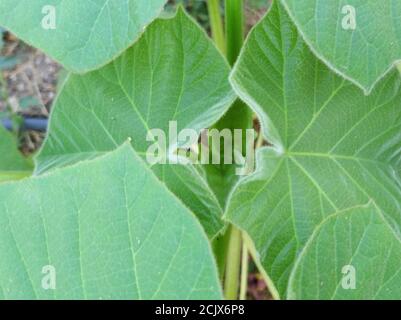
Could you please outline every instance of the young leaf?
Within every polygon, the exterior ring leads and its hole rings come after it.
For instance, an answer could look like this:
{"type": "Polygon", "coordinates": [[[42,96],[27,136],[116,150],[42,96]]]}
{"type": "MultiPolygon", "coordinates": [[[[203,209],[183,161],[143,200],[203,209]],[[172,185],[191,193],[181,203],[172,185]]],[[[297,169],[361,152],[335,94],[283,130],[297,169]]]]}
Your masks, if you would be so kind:
{"type": "MultiPolygon", "coordinates": [[[[169,121],[177,121],[177,132],[185,128],[199,132],[215,123],[234,101],[235,95],[228,81],[229,67],[207,36],[183,11],[179,11],[173,19],[157,19],[147,30],[141,39],[118,59],[101,69],[83,76],[73,75],[67,80],[55,104],[50,123],[48,137],[37,159],[37,173],[43,172],[51,168],[93,158],[113,149],[130,138],[135,151],[145,158],[149,147],[155,143],[146,139],[150,129],[160,129],[165,133],[167,146],[173,148],[175,143],[169,145],[170,132],[169,121]]],[[[217,221],[211,229],[207,229],[208,234],[213,236],[224,226],[220,219],[222,212],[213,193],[204,181],[198,181],[202,177],[190,168],[178,169],[174,166],[164,165],[164,173],[157,171],[159,176],[169,185],[176,185],[178,180],[186,189],[180,198],[200,216],[213,215],[212,221],[217,221]],[[186,178],[179,180],[177,170],[188,172],[179,175],[186,178]],[[204,200],[199,200],[200,190],[205,191],[202,196],[204,200]]]]}
{"type": "Polygon", "coordinates": [[[23,178],[32,174],[33,166],[31,162],[23,157],[17,148],[17,143],[15,138],[8,132],[4,128],[0,121],[0,182],[19,179],[23,178]]]}
{"type": "Polygon", "coordinates": [[[167,0],[129,0],[125,1],[107,0],[70,0],[66,1],[50,0],[1,0],[0,5],[0,25],[12,32],[19,38],[42,50],[64,65],[69,70],[80,73],[99,68],[115,58],[136,41],[147,25],[157,17],[167,0]]]}
{"type": "Polygon", "coordinates": [[[175,196],[166,189],[133,151],[129,145],[125,144],[117,150],[95,160],[80,163],[74,166],[54,171],[50,174],[16,183],[6,184],[0,187],[0,223],[3,227],[0,236],[0,298],[7,299],[206,299],[220,299],[221,295],[215,262],[206,237],[196,218],[175,196]]]}
{"type": "Polygon", "coordinates": [[[358,207],[331,215],[319,225],[301,253],[296,264],[290,280],[288,295],[289,299],[316,299],[320,300],[335,299],[355,300],[376,299],[396,299],[401,296],[401,275],[399,262],[401,258],[401,244],[399,238],[389,226],[378,209],[372,204],[368,206],[358,207]],[[338,242],[349,250],[338,250],[338,242]]]}
{"type": "MultiPolygon", "coordinates": [[[[236,91],[258,114],[262,121],[265,136],[273,146],[264,148],[257,155],[257,172],[240,183],[232,195],[227,214],[227,218],[248,232],[254,241],[263,265],[282,297],[286,296],[288,280],[296,257],[319,226],[331,215],[343,210],[374,201],[384,218],[376,221],[382,225],[386,223],[400,243],[401,211],[401,180],[399,175],[401,151],[401,79],[396,70],[387,74],[370,96],[365,96],[359,88],[335,74],[313,55],[282,7],[276,2],[266,17],[252,32],[231,78],[236,91]]],[[[359,276],[358,281],[360,286],[367,287],[374,281],[376,286],[383,286],[394,275],[393,281],[398,281],[395,268],[390,268],[383,278],[359,276]]],[[[344,237],[338,237],[334,241],[338,255],[345,256],[354,249],[355,242],[344,241],[344,237]]],[[[351,221],[348,229],[349,237],[357,239],[361,228],[356,220],[351,221]]],[[[326,281],[318,287],[309,288],[308,297],[317,296],[319,292],[330,291],[326,281]]],[[[378,246],[379,254],[390,253],[389,259],[401,265],[401,257],[378,246]]],[[[322,247],[320,259],[329,259],[330,252],[322,247]]],[[[372,260],[372,267],[382,268],[383,261],[372,260]]],[[[381,237],[363,239],[365,241],[380,241],[381,237]]],[[[398,291],[392,291],[393,297],[401,297],[398,291]]],[[[333,274],[342,270],[326,269],[333,274]]],[[[328,229],[332,237],[336,236],[333,229],[328,229]]],[[[366,298],[375,298],[369,291],[366,298]]],[[[347,295],[360,294],[351,290],[347,295]]],[[[388,231],[381,236],[389,238],[388,231]]],[[[363,268],[360,262],[355,268],[363,268]]],[[[319,272],[313,275],[318,280],[319,272]]],[[[388,230],[382,226],[377,230],[388,230]]],[[[347,264],[343,259],[337,262],[347,264]]],[[[364,237],[374,237],[369,233],[364,237]]],[[[344,294],[339,292],[336,297],[344,294]]]]}
{"type": "Polygon", "coordinates": [[[304,1],[292,0],[281,0],[305,40],[319,58],[341,75],[349,79],[362,88],[368,94],[377,82],[393,67],[395,62],[401,59],[401,43],[399,35],[401,31],[401,21],[399,17],[401,10],[401,2],[397,0],[378,1],[374,0],[350,0],[346,1],[338,0],[325,1],[309,0],[304,1]]]}

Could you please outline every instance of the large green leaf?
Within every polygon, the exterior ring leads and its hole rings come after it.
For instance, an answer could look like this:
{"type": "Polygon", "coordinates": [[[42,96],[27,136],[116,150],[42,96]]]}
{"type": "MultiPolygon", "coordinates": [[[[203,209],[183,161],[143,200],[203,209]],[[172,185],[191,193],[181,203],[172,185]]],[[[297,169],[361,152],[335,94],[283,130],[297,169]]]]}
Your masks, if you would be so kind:
{"type": "MultiPolygon", "coordinates": [[[[394,241],[400,242],[401,210],[401,180],[399,175],[401,151],[401,79],[396,70],[388,74],[378,85],[370,96],[365,96],[358,87],[335,74],[313,55],[282,7],[276,1],[268,15],[252,32],[232,76],[232,83],[238,93],[258,114],[262,121],[265,136],[273,146],[261,149],[257,156],[257,173],[241,181],[232,195],[227,214],[228,219],[248,232],[254,241],[264,267],[282,298],[286,295],[289,276],[294,267],[294,261],[312,235],[327,218],[337,212],[374,201],[384,218],[374,220],[378,225],[376,233],[367,233],[363,242],[372,245],[381,238],[376,234],[382,231],[382,238],[390,238],[388,228],[382,225],[386,222],[394,234],[394,241]]],[[[323,228],[334,238],[339,232],[348,232],[350,240],[346,242],[343,234],[335,240],[336,250],[344,256],[354,249],[362,227],[356,219],[351,221],[347,230],[334,230],[329,227],[323,228]]],[[[399,288],[401,284],[394,268],[390,268],[383,278],[361,276],[358,285],[368,287],[370,282],[383,286],[393,276],[399,288]]],[[[388,255],[392,262],[401,265],[401,257],[393,251],[389,251],[377,242],[373,250],[388,255]]],[[[330,284],[323,282],[320,287],[309,286],[302,296],[315,297],[319,295],[319,291],[330,291],[325,286],[330,284]]],[[[312,257],[307,259],[330,259],[330,248],[325,249],[320,236],[318,245],[320,257],[312,257]]],[[[381,270],[383,261],[372,260],[370,266],[381,270]]],[[[393,298],[401,297],[400,291],[392,290],[393,298]]],[[[347,295],[357,297],[359,292],[351,290],[347,295]]],[[[299,292],[299,287],[291,287],[291,292],[299,292]]],[[[374,297],[369,290],[364,297],[374,297]]],[[[364,269],[361,261],[355,268],[364,269]]],[[[314,273],[313,278],[318,279],[320,273],[314,273]]],[[[340,291],[335,297],[344,296],[340,291]]],[[[342,259],[337,262],[347,264],[342,259]]],[[[337,268],[329,271],[335,273],[337,268]]]]}
{"type": "MultiPolygon", "coordinates": [[[[37,158],[37,174],[52,168],[95,157],[114,148],[130,138],[134,148],[139,155],[145,157],[149,146],[154,143],[146,140],[149,130],[157,128],[163,130],[168,138],[170,121],[177,121],[178,131],[185,128],[200,131],[216,122],[234,101],[235,95],[228,82],[229,66],[199,26],[180,9],[174,18],[156,20],[147,30],[139,41],[119,58],[100,70],[82,76],[72,75],[66,82],[55,104],[51,117],[49,133],[42,150],[37,158]]],[[[191,166],[182,167],[171,165],[164,165],[162,169],[156,166],[155,171],[205,223],[209,235],[213,236],[224,226],[220,218],[222,213],[216,198],[201,174],[191,166]]]]}
{"type": "Polygon", "coordinates": [[[47,175],[36,177],[20,182],[5,184],[0,187],[0,288],[0,298],[10,299],[221,299],[221,292],[214,260],[207,238],[195,216],[161,183],[134,152],[129,145],[125,144],[117,150],[95,160],[80,163],[74,166],[54,171],[47,175]],[[44,276],[53,274],[41,271],[50,265],[55,273],[55,289],[46,290],[42,286],[44,276]]]}
{"type": "Polygon", "coordinates": [[[1,0],[0,5],[0,25],[14,33],[21,39],[36,47],[41,49],[72,71],[79,72],[84,72],[95,69],[107,63],[118,56],[136,40],[148,24],[158,16],[167,0],[129,0],[125,1],[115,0],[70,0],[66,1],[56,0],[1,0]],[[49,29],[47,23],[53,12],[55,12],[55,29],[49,29]],[[42,22],[44,18],[45,26],[44,28],[42,22]]]}
{"type": "Polygon", "coordinates": [[[401,59],[401,43],[399,34],[401,33],[401,20],[399,14],[401,10],[401,2],[397,0],[332,0],[328,1],[310,0],[301,1],[297,0],[282,0],[294,22],[308,44],[315,53],[319,57],[328,65],[343,76],[349,79],[365,90],[366,93],[370,92],[376,83],[393,67],[395,62],[401,59]]]}
{"type": "Polygon", "coordinates": [[[4,128],[0,122],[0,182],[4,182],[4,181],[20,179],[30,175],[33,170],[33,166],[31,162],[22,156],[17,147],[17,142],[15,138],[8,132],[4,128]]]}
{"type": "Polygon", "coordinates": [[[372,205],[362,207],[358,207],[331,215],[319,225],[301,253],[291,276],[288,295],[289,299],[356,299],[360,300],[367,299],[398,299],[401,295],[401,268],[400,264],[401,256],[401,244],[399,238],[389,226],[381,214],[379,209],[372,205]],[[355,277],[355,288],[351,290],[344,290],[342,286],[347,284],[347,275],[355,277]],[[353,275],[348,271],[350,266],[354,268],[353,275]],[[337,247],[340,242],[343,247],[337,247]],[[344,246],[348,250],[343,250],[344,246]]]}
{"type": "Polygon", "coordinates": [[[200,221],[209,237],[212,239],[224,229],[225,223],[221,218],[223,214],[222,205],[213,190],[208,183],[207,174],[202,166],[182,165],[160,165],[152,167],[152,169],[159,179],[164,182],[166,186],[184,202],[196,215],[200,221]]]}

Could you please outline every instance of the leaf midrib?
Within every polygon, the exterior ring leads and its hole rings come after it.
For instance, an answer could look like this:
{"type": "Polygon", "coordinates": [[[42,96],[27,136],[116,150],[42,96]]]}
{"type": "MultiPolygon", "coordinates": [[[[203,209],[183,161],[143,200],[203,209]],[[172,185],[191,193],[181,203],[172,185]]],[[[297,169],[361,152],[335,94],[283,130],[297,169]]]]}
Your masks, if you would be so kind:
{"type": "MultiPolygon", "coordinates": [[[[373,204],[376,209],[376,213],[386,226],[388,230],[401,245],[401,239],[394,231],[392,227],[391,227],[379,208],[377,206],[374,201],[371,200],[370,202],[364,205],[359,205],[341,210],[338,210],[324,218],[318,225],[316,225],[313,231],[303,247],[300,254],[294,264],[291,272],[290,279],[288,283],[287,292],[287,296],[291,288],[293,280],[294,275],[296,271],[303,256],[305,256],[310,247],[311,243],[315,238],[318,233],[326,223],[330,220],[343,215],[350,215],[350,210],[360,208],[367,208],[368,206],[373,204]]],[[[355,257],[356,253],[360,248],[361,243],[363,242],[362,239],[365,235],[366,229],[364,233],[360,240],[357,248],[355,252],[353,253],[349,263],[347,263],[352,265],[352,261],[355,257]]],[[[376,296],[377,296],[385,284],[383,284],[377,289],[376,296]]],[[[331,298],[331,300],[334,298],[338,288],[341,281],[337,285],[336,289],[331,298]]],[[[386,283],[389,281],[401,271],[399,269],[391,278],[386,281],[386,283]]]]}
{"type": "MultiPolygon", "coordinates": [[[[358,183],[350,172],[344,169],[344,167],[340,164],[338,160],[348,160],[358,162],[359,164],[366,163],[371,163],[380,166],[380,170],[384,170],[383,166],[388,165],[389,170],[394,170],[394,165],[390,163],[383,161],[354,157],[356,156],[338,155],[328,154],[324,153],[302,152],[287,152],[281,155],[281,160],[276,168],[275,172],[266,184],[267,186],[273,178],[275,174],[283,165],[283,163],[286,163],[285,159],[290,160],[302,170],[309,178],[318,190],[320,194],[321,192],[330,203],[337,212],[341,210],[335,206],[331,199],[321,188],[318,182],[310,176],[309,171],[296,160],[297,158],[314,157],[321,158],[325,158],[330,160],[342,169],[342,170],[351,180],[354,186],[365,195],[368,199],[372,199],[368,192],[358,183]]],[[[392,231],[401,244],[401,238],[396,236],[396,232],[393,228],[391,224],[387,219],[385,215],[382,214],[382,218],[388,226],[392,231]]],[[[401,180],[397,179],[394,179],[394,183],[398,188],[401,184],[401,180]]],[[[265,158],[277,159],[277,156],[268,156],[265,158]]],[[[376,180],[378,180],[374,177],[371,177],[376,180]]],[[[268,150],[272,148],[266,148],[268,150]]],[[[265,188],[261,188],[262,191],[265,188]]]]}
{"type": "Polygon", "coordinates": [[[290,151],[292,152],[286,152],[284,155],[290,158],[302,157],[306,157],[327,158],[333,160],[338,160],[336,159],[345,160],[350,160],[358,162],[369,162],[378,165],[382,166],[383,165],[387,165],[390,167],[394,166],[390,162],[377,160],[378,159],[372,159],[360,157],[353,155],[332,154],[332,153],[310,152],[296,152],[290,151]]]}

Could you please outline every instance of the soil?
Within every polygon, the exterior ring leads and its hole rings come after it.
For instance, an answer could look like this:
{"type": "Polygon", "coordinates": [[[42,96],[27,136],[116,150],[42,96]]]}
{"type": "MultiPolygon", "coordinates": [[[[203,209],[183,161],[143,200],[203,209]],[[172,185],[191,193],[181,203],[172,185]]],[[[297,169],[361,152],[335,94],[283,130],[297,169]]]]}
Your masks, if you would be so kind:
{"type": "MultiPolygon", "coordinates": [[[[15,66],[1,70],[0,93],[0,113],[13,119],[17,124],[20,120],[20,116],[39,117],[48,118],[52,103],[56,95],[58,74],[61,67],[50,58],[38,50],[28,46],[9,33],[3,34],[4,46],[0,56],[4,58],[14,59],[18,62],[15,66]]],[[[20,133],[21,150],[24,154],[29,155],[35,152],[40,146],[44,138],[44,133],[32,131],[25,131],[20,133]]]]}

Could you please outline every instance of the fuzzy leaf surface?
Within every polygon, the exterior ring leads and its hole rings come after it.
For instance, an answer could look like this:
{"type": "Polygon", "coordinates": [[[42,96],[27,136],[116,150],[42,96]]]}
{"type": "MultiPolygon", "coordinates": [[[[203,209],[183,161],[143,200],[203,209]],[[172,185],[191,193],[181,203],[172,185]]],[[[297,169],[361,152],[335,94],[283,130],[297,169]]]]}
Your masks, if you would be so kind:
{"type": "MultiPolygon", "coordinates": [[[[36,173],[41,173],[52,168],[71,164],[81,160],[94,158],[117,147],[130,138],[137,154],[145,158],[149,147],[156,142],[145,139],[151,129],[161,129],[166,135],[166,149],[173,148],[175,143],[170,143],[169,122],[176,121],[178,134],[182,129],[191,129],[199,134],[202,129],[210,127],[221,117],[235,99],[235,95],[228,81],[229,66],[206,34],[181,8],[174,18],[156,20],[147,30],[139,41],[119,58],[103,68],[85,75],[71,75],[63,87],[52,112],[48,135],[43,148],[37,158],[36,173]]],[[[205,226],[209,235],[214,236],[224,226],[221,220],[222,210],[217,200],[202,174],[192,166],[163,165],[154,168],[158,176],[177,193],[182,200],[198,215],[205,226]]]]}
{"type": "MultiPolygon", "coordinates": [[[[401,139],[401,80],[397,71],[390,72],[378,85],[370,96],[366,96],[358,87],[335,74],[311,52],[283,7],[276,0],[269,13],[252,32],[232,76],[232,83],[240,97],[256,111],[262,121],[265,137],[274,146],[262,148],[257,155],[257,170],[255,174],[242,180],[232,195],[227,214],[228,219],[248,232],[254,241],[264,268],[275,285],[278,294],[284,298],[290,292],[300,292],[299,281],[294,281],[288,288],[288,282],[298,256],[322,222],[332,215],[354,207],[374,203],[383,217],[372,219],[371,224],[381,224],[372,232],[367,232],[363,238],[359,236],[363,226],[357,221],[367,219],[352,219],[345,229],[324,227],[325,232],[319,239],[319,256],[307,258],[317,262],[323,260],[336,262],[324,268],[338,279],[340,270],[338,264],[346,265],[349,261],[343,258],[356,253],[356,244],[371,245],[382,238],[376,234],[382,231],[382,237],[399,246],[401,230],[401,181],[400,177],[401,139]],[[334,240],[336,251],[323,247],[328,242],[321,239],[327,236],[334,240]]],[[[392,278],[400,287],[399,276],[401,261],[395,249],[388,251],[378,242],[373,249],[381,255],[389,254],[388,259],[382,260],[368,257],[370,267],[387,271],[380,273],[383,277],[358,277],[360,287],[382,288],[392,278]]],[[[322,282],[319,286],[308,286],[302,297],[332,298],[333,283],[322,282]]],[[[366,292],[365,298],[384,297],[376,291],[372,290],[366,292]]],[[[401,293],[393,287],[388,287],[393,297],[400,297],[401,293]]],[[[348,297],[359,297],[359,291],[350,290],[348,297]]],[[[362,261],[358,259],[354,268],[363,270],[362,261]]],[[[334,297],[344,296],[342,286],[334,297]]],[[[314,283],[318,283],[319,273],[314,273],[314,283]]]]}
{"type": "Polygon", "coordinates": [[[1,0],[0,5],[0,25],[13,33],[19,38],[42,50],[64,65],[69,70],[80,73],[99,68],[114,59],[136,41],[147,25],[157,18],[167,0],[129,0],[125,1],[117,0],[70,0],[66,1],[54,0],[1,0]]]}
{"type": "Polygon", "coordinates": [[[382,77],[394,67],[395,62],[401,60],[401,43],[399,35],[401,31],[401,21],[400,17],[401,7],[401,2],[397,0],[338,0],[330,1],[308,0],[304,1],[292,0],[281,0],[286,7],[290,15],[306,41],[321,59],[335,70],[361,87],[368,94],[382,77]]]}
{"type": "Polygon", "coordinates": [[[7,299],[190,299],[220,299],[221,293],[215,263],[206,235],[196,218],[155,176],[129,145],[125,144],[114,151],[94,160],[82,162],[73,166],[56,170],[48,174],[13,183],[4,184],[0,188],[0,226],[0,298],[7,299]],[[49,291],[45,289],[51,274],[55,275],[55,288],[49,291]]]}

